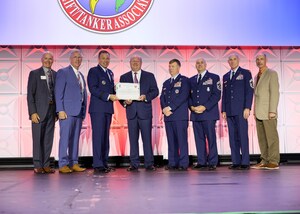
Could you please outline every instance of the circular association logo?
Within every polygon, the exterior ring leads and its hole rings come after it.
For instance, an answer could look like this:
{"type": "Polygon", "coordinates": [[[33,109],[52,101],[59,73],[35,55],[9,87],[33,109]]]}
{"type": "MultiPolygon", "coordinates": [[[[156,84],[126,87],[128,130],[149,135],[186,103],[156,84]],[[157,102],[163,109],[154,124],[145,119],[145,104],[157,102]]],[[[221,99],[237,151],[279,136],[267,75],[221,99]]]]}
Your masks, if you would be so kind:
{"type": "Polygon", "coordinates": [[[123,31],[127,29],[132,27],[142,20],[144,16],[148,13],[151,7],[154,0],[58,0],[60,5],[62,9],[69,18],[76,24],[84,29],[98,33],[113,33],[123,31]]]}

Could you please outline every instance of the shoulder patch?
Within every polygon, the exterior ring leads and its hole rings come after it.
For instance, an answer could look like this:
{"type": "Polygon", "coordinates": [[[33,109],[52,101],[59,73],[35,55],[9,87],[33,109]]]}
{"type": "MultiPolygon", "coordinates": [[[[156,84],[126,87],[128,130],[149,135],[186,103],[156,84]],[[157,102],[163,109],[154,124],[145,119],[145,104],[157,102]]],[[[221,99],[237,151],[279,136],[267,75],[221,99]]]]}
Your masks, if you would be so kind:
{"type": "Polygon", "coordinates": [[[251,88],[254,88],[253,80],[252,78],[249,82],[251,88]]]}
{"type": "Polygon", "coordinates": [[[220,90],[221,90],[221,82],[219,80],[217,83],[217,89],[220,90]]]}

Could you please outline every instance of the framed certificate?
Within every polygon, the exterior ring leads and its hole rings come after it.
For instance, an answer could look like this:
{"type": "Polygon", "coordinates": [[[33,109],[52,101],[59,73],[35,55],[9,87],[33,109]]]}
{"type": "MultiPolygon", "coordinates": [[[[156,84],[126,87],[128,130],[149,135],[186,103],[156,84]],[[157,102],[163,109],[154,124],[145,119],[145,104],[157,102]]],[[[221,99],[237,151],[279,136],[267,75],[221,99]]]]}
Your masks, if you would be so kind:
{"type": "Polygon", "coordinates": [[[120,100],[138,100],[140,96],[140,84],[138,83],[125,83],[121,82],[123,83],[117,83],[116,86],[116,95],[119,99],[120,100]]]}

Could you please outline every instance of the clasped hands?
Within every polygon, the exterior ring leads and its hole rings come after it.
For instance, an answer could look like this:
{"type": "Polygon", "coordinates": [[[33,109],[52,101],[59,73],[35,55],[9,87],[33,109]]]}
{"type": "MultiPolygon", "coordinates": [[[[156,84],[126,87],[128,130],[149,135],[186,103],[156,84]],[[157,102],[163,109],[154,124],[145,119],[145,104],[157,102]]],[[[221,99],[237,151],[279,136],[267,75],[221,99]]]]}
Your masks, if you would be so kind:
{"type": "Polygon", "coordinates": [[[168,106],[163,109],[163,114],[168,117],[169,116],[174,113],[172,112],[170,107],[168,106]]]}
{"type": "Polygon", "coordinates": [[[206,107],[202,105],[201,105],[194,107],[195,106],[191,106],[191,110],[198,114],[199,114],[203,113],[206,109],[206,107]]]}

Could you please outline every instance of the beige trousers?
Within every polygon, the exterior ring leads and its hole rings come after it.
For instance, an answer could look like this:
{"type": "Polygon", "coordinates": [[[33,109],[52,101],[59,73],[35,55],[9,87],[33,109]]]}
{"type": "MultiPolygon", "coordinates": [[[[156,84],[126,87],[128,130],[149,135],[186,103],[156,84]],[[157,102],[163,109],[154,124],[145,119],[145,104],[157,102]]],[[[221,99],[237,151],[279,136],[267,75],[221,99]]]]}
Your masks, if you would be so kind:
{"type": "Polygon", "coordinates": [[[257,133],[261,155],[261,159],[263,164],[271,163],[275,164],[279,164],[280,160],[279,145],[279,138],[277,128],[277,119],[263,120],[258,120],[256,117],[256,123],[257,133]]]}

